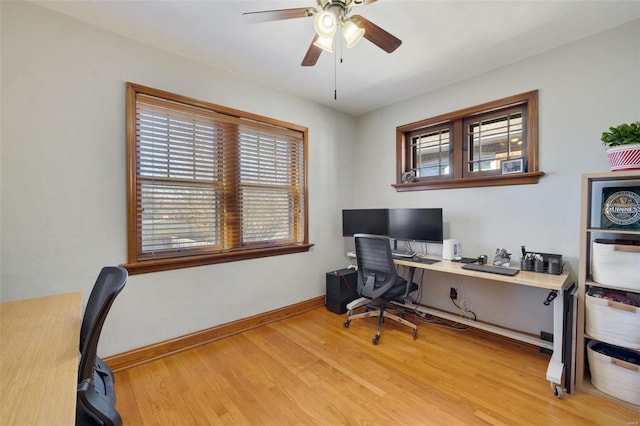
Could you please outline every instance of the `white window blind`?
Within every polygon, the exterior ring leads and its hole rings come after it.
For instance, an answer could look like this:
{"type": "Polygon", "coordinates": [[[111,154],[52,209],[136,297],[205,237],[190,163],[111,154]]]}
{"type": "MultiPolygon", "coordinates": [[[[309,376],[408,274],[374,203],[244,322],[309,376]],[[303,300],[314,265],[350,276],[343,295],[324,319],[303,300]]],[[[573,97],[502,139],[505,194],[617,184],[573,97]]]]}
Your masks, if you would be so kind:
{"type": "Polygon", "coordinates": [[[136,252],[133,261],[179,257],[305,243],[305,152],[302,132],[271,124],[221,113],[205,108],[136,92],[135,101],[135,227],[136,252]]]}
{"type": "Polygon", "coordinates": [[[240,172],[243,221],[243,244],[259,243],[269,241],[295,242],[295,235],[300,235],[303,224],[299,219],[302,215],[303,193],[299,190],[304,186],[301,173],[303,161],[302,151],[298,148],[299,144],[293,135],[276,135],[260,132],[242,125],[240,135],[240,172]]]}

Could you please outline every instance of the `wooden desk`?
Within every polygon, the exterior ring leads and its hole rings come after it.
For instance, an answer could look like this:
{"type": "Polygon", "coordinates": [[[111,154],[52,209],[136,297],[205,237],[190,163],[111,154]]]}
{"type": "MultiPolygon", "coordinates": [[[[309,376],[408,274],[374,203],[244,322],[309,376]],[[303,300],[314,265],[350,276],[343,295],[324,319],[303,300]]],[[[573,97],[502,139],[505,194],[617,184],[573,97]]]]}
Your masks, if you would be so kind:
{"type": "Polygon", "coordinates": [[[427,264],[404,259],[395,259],[394,262],[399,265],[403,265],[413,269],[418,268],[437,272],[484,279],[511,285],[521,285],[546,289],[558,293],[553,301],[554,342],[552,343],[509,329],[490,324],[482,323],[437,310],[416,305],[412,303],[405,303],[400,305],[407,308],[450,320],[541,347],[553,350],[553,354],[548,366],[546,375],[556,396],[562,396],[564,366],[563,355],[565,336],[564,291],[571,283],[571,278],[569,273],[565,271],[560,275],[547,274],[528,271],[521,271],[513,276],[509,276],[462,269],[462,263],[438,259],[437,263],[427,264]]]}
{"type": "Polygon", "coordinates": [[[0,425],[75,425],[75,415],[82,294],[78,292],[23,300],[0,303],[0,425]]]}
{"type": "Polygon", "coordinates": [[[567,284],[569,280],[569,276],[568,272],[564,272],[560,275],[542,273],[527,271],[521,271],[517,274],[513,276],[509,276],[483,272],[463,269],[463,263],[440,259],[438,258],[432,258],[439,261],[432,264],[427,264],[404,259],[394,259],[394,263],[401,265],[440,272],[472,277],[485,279],[502,282],[510,284],[516,284],[558,291],[562,290],[567,284]]]}

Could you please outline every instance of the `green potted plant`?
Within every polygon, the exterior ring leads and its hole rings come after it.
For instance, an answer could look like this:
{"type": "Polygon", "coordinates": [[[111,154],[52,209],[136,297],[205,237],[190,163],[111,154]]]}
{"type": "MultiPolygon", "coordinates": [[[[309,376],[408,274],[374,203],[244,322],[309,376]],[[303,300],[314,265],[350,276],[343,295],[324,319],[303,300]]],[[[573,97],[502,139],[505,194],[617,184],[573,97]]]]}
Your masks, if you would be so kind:
{"type": "Polygon", "coordinates": [[[601,138],[602,142],[607,148],[607,153],[610,164],[611,171],[635,169],[640,169],[640,121],[628,124],[626,122],[615,127],[610,127],[609,131],[603,132],[601,138]]]}

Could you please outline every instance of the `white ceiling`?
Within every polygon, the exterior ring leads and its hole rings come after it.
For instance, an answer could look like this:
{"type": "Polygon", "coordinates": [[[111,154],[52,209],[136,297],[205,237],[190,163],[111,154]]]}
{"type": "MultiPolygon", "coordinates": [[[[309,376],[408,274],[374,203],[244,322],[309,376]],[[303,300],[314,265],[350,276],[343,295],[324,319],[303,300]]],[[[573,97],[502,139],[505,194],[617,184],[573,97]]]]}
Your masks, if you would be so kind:
{"type": "Polygon", "coordinates": [[[34,1],[37,4],[164,50],[193,59],[274,88],[339,110],[355,116],[531,56],[622,24],[640,18],[640,0],[620,1],[537,0],[533,1],[381,0],[366,6],[355,6],[351,14],[359,14],[401,39],[404,43],[390,55],[364,39],[352,49],[334,47],[334,54],[322,53],[315,67],[302,67],[300,63],[314,35],[313,17],[252,24],[244,21],[243,12],[315,6],[315,0],[264,0],[254,1],[190,0],[122,1],[106,0],[34,1]],[[334,100],[334,84],[337,89],[337,100],[334,100]]]}

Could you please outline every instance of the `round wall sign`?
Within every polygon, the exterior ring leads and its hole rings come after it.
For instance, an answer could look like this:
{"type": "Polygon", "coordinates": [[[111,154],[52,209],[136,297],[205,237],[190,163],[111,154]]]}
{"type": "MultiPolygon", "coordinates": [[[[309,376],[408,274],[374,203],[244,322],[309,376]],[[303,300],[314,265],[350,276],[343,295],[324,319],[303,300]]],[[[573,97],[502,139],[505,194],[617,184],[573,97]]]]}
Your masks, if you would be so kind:
{"type": "Polygon", "coordinates": [[[606,200],[604,204],[604,214],[612,223],[625,226],[632,225],[640,221],[640,196],[634,192],[625,190],[612,193],[606,200]]]}

